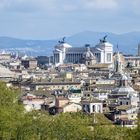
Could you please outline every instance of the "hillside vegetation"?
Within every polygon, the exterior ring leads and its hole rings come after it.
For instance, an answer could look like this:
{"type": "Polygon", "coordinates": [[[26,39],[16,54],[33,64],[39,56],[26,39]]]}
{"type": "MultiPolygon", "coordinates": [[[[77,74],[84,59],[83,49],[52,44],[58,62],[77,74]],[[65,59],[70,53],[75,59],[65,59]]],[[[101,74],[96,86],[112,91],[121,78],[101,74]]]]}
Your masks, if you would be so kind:
{"type": "Polygon", "coordinates": [[[12,89],[7,88],[4,83],[0,83],[0,140],[139,140],[140,138],[140,125],[135,129],[131,129],[119,127],[112,125],[110,121],[103,117],[105,116],[101,114],[89,115],[87,115],[83,113],[70,113],[62,114],[54,116],[50,116],[47,112],[40,111],[36,111],[30,112],[28,113],[24,111],[24,107],[20,104],[18,102],[19,91],[16,91],[12,89]]]}

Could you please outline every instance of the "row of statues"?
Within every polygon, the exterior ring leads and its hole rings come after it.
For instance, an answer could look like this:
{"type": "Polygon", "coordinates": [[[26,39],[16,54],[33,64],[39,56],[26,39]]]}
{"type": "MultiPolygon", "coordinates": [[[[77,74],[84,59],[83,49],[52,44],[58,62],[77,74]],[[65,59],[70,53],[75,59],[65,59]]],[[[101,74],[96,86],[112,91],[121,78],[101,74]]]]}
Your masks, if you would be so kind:
{"type": "MultiPolygon", "coordinates": [[[[101,40],[100,38],[100,43],[104,43],[107,42],[106,37],[107,39],[107,35],[105,35],[101,40]]],[[[57,41],[61,44],[64,43],[65,43],[66,37],[63,37],[62,40],[57,41]]]]}

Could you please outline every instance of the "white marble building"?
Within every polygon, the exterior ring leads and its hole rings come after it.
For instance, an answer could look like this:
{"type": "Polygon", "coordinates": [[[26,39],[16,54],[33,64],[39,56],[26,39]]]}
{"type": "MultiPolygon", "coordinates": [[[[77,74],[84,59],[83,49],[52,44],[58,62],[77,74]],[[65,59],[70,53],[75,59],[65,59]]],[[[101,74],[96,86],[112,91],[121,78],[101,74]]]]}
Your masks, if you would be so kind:
{"type": "Polygon", "coordinates": [[[82,104],[82,108],[84,112],[92,114],[90,113],[103,113],[103,103],[100,101],[96,99],[92,98],[88,99],[86,99],[81,101],[82,104]]]}
{"type": "Polygon", "coordinates": [[[112,63],[113,61],[113,45],[106,41],[106,37],[104,37],[96,46],[92,46],[88,45],[88,44],[82,47],[73,47],[65,42],[63,38],[63,41],[59,41],[59,43],[55,46],[55,50],[53,52],[54,64],[56,65],[68,63],[83,63],[83,61],[81,60],[85,59],[84,57],[89,55],[85,55],[85,53],[87,53],[91,55],[92,57],[95,56],[96,60],[96,63],[112,63]],[[92,55],[90,54],[94,54],[92,55]]]}

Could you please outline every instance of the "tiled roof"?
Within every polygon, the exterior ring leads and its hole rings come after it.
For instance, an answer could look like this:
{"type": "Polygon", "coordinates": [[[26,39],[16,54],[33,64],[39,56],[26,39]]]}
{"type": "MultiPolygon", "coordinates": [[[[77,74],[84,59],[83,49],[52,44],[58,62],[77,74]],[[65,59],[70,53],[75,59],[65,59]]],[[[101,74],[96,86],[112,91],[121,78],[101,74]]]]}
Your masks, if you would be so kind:
{"type": "Polygon", "coordinates": [[[92,97],[87,98],[83,99],[82,99],[81,103],[101,103],[101,101],[92,97]]]}

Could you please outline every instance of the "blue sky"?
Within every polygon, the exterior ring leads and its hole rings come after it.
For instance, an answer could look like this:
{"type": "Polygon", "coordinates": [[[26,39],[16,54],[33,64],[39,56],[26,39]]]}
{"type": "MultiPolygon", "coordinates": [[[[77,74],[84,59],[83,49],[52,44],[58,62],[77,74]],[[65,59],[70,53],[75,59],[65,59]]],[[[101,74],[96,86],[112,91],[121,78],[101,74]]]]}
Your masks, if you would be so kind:
{"type": "Polygon", "coordinates": [[[117,33],[121,33],[135,31],[140,31],[140,12],[139,8],[140,4],[140,0],[0,0],[0,36],[6,36],[22,38],[35,39],[51,39],[60,37],[64,36],[68,36],[79,32],[86,31],[100,31],[117,33]]]}

